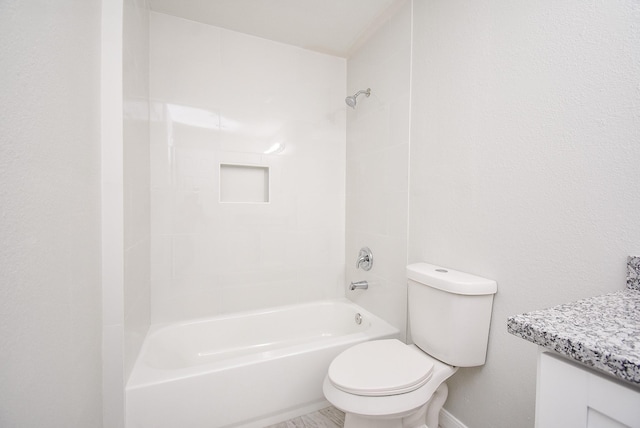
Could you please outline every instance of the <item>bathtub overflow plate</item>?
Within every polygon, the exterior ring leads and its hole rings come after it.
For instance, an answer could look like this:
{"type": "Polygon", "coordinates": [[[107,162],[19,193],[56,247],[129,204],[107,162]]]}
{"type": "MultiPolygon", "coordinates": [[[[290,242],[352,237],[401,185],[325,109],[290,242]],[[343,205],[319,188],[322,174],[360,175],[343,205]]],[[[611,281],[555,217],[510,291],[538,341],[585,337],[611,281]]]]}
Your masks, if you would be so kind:
{"type": "Polygon", "coordinates": [[[355,318],[355,320],[356,324],[360,325],[362,322],[362,317],[360,313],[356,313],[355,318]]]}

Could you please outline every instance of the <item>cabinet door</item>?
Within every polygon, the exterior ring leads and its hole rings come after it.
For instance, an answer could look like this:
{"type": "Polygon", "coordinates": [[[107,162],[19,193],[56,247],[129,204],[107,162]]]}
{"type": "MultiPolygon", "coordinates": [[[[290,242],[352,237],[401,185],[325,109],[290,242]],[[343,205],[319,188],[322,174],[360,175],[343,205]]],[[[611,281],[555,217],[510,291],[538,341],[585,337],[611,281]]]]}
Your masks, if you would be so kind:
{"type": "Polygon", "coordinates": [[[640,390],[620,383],[615,380],[577,365],[553,354],[543,352],[539,354],[536,406],[536,428],[619,428],[623,427],[640,428],[640,390]]]}

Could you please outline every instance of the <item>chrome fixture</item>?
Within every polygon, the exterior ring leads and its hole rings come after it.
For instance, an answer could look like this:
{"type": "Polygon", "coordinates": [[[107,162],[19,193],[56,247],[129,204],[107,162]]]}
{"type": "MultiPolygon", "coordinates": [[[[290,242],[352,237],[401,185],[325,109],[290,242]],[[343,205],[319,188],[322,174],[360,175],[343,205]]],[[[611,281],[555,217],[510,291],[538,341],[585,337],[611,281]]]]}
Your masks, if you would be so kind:
{"type": "Polygon", "coordinates": [[[364,281],[351,282],[350,287],[349,289],[352,291],[358,289],[368,289],[368,283],[366,280],[362,280],[364,281]]]}
{"type": "Polygon", "coordinates": [[[365,94],[367,98],[368,97],[369,97],[371,93],[371,89],[367,88],[366,90],[361,90],[357,92],[352,96],[347,96],[345,99],[345,103],[352,108],[355,109],[357,102],[357,97],[361,94],[365,94]]]}
{"type": "Polygon", "coordinates": [[[356,269],[361,268],[366,271],[368,271],[372,268],[373,262],[373,256],[371,251],[368,247],[364,247],[360,249],[358,257],[356,264],[356,269]]]}
{"type": "Polygon", "coordinates": [[[363,318],[361,314],[357,312],[354,318],[356,324],[359,325],[362,323],[363,318]]]}

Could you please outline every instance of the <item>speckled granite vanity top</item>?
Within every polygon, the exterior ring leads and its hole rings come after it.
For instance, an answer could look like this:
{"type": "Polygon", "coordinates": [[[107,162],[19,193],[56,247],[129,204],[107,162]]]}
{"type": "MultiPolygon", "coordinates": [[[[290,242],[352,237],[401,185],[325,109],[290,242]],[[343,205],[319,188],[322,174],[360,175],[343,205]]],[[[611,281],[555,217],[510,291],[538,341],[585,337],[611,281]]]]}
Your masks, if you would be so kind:
{"type": "Polygon", "coordinates": [[[640,257],[629,257],[628,265],[627,288],[622,291],[580,300],[548,309],[535,311],[510,317],[506,323],[510,333],[603,372],[640,387],[640,257]]]}

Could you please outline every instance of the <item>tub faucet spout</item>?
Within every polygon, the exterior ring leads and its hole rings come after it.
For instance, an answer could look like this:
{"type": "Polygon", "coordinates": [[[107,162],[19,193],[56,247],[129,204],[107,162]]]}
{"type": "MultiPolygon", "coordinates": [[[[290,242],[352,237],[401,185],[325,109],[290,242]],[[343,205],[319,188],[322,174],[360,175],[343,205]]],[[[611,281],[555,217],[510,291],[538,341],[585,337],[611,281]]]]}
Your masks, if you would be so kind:
{"type": "Polygon", "coordinates": [[[352,291],[358,289],[368,289],[368,283],[366,280],[362,280],[364,281],[351,282],[350,287],[349,289],[352,291]]]}

